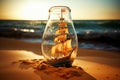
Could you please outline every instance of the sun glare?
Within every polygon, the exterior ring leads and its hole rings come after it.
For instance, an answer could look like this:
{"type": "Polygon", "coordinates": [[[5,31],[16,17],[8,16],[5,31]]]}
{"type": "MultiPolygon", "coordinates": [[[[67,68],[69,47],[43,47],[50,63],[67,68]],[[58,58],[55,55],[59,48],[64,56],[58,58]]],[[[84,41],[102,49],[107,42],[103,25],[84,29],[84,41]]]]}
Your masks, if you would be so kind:
{"type": "Polygon", "coordinates": [[[40,4],[36,3],[32,3],[32,2],[24,6],[24,8],[22,12],[22,17],[25,19],[30,20],[34,20],[47,19],[48,15],[48,10],[47,12],[48,8],[48,7],[43,4],[38,3],[40,4]]]}

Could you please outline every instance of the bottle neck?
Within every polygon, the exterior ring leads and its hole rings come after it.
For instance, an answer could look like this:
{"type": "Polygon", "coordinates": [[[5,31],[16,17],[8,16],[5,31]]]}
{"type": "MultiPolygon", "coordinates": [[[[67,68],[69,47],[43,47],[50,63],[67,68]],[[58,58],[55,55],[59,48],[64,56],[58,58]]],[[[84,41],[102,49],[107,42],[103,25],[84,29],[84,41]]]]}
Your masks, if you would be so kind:
{"type": "Polygon", "coordinates": [[[55,13],[51,12],[50,11],[48,20],[52,20],[59,21],[63,20],[64,21],[71,22],[72,21],[70,13],[66,13],[60,14],[62,13],[55,13]]]}

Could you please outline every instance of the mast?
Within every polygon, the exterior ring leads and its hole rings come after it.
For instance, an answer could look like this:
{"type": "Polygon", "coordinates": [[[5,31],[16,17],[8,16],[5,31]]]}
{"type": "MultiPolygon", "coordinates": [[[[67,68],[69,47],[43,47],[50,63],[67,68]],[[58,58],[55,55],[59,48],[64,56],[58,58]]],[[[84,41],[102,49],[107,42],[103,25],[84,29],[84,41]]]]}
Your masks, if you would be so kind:
{"type": "Polygon", "coordinates": [[[62,13],[66,11],[65,10],[64,8],[60,10],[62,11],[61,12],[60,22],[58,23],[59,29],[55,32],[56,36],[54,39],[55,45],[52,47],[51,52],[52,56],[56,57],[57,58],[60,56],[64,56],[69,55],[70,52],[74,50],[73,49],[71,45],[71,39],[68,39],[67,41],[67,35],[69,32],[68,31],[67,24],[64,20],[63,15],[62,13]]]}

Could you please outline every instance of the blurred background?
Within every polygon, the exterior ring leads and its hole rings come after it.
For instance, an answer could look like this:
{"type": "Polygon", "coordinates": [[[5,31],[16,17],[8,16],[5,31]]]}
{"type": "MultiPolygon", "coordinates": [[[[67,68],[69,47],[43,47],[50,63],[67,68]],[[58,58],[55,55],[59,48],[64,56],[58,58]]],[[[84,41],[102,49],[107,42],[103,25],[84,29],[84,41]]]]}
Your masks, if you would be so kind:
{"type": "Polygon", "coordinates": [[[82,48],[92,49],[103,50],[120,51],[120,4],[119,6],[120,0],[0,0],[0,37],[4,37],[16,39],[32,43],[40,43],[41,41],[42,35],[44,31],[47,22],[48,16],[48,11],[51,6],[67,6],[71,9],[71,13],[72,19],[76,30],[77,36],[78,34],[79,47],[82,48]]]}

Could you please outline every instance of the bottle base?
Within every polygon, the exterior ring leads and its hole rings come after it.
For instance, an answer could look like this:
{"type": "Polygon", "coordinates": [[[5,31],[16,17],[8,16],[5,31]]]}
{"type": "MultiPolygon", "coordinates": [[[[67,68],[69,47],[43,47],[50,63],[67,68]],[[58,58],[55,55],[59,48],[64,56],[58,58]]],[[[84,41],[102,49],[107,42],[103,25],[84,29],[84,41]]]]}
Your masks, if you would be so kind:
{"type": "Polygon", "coordinates": [[[73,59],[72,61],[68,55],[67,57],[59,58],[61,59],[56,59],[48,60],[47,63],[55,67],[72,67],[72,65],[73,59]]]}

